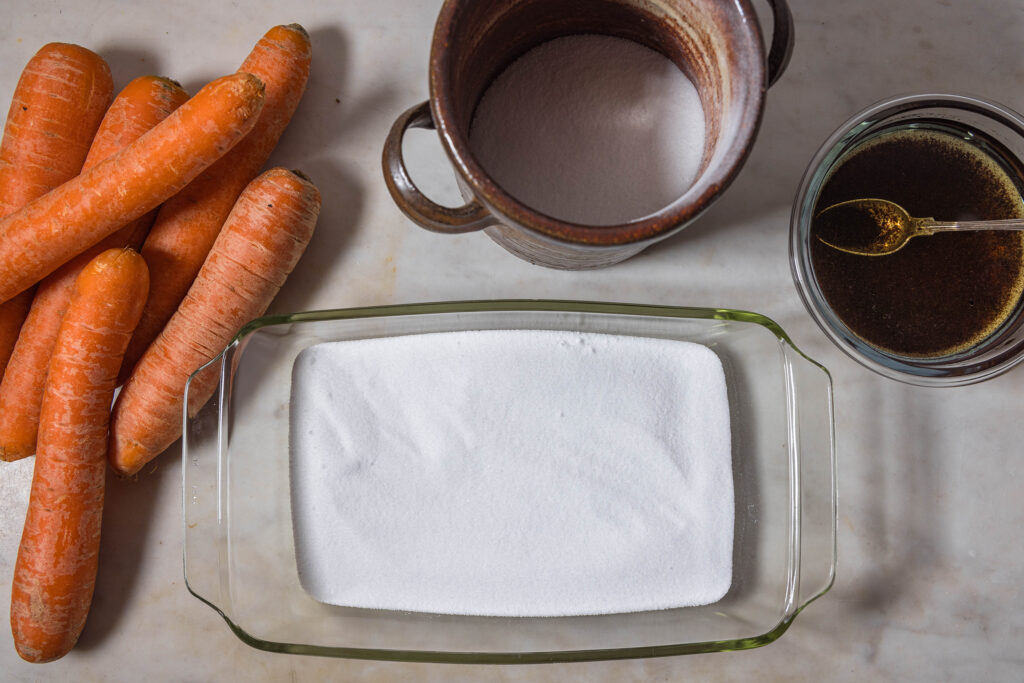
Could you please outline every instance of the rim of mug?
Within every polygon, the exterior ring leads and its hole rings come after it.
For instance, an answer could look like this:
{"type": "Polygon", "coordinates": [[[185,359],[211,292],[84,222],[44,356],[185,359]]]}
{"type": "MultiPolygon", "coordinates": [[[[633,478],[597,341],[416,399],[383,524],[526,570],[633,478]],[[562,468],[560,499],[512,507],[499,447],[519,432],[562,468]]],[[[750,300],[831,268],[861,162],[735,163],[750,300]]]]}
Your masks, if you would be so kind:
{"type": "MultiPolygon", "coordinates": [[[[450,86],[453,17],[461,0],[445,0],[437,19],[431,45],[429,70],[430,108],[437,131],[450,152],[449,156],[457,171],[471,187],[475,196],[491,211],[503,215],[539,236],[577,245],[612,246],[658,241],[679,231],[701,214],[732,184],[751,152],[762,121],[767,87],[767,68],[764,38],[757,19],[744,22],[752,37],[749,47],[755,73],[739,74],[750,81],[749,95],[752,103],[741,112],[736,135],[716,166],[715,173],[703,172],[684,193],[662,209],[623,223],[603,225],[590,225],[560,220],[533,209],[503,190],[486,172],[471,152],[467,131],[461,131],[451,124],[456,106],[450,86]]],[[[756,17],[756,13],[748,0],[733,0],[742,15],[756,17]]]]}
{"type": "MultiPolygon", "coordinates": [[[[896,95],[877,101],[849,118],[830,135],[816,152],[804,173],[797,191],[791,212],[789,252],[791,275],[804,306],[818,326],[833,343],[848,356],[868,369],[891,379],[918,386],[951,387],[976,383],[1004,373],[1024,360],[1024,340],[1013,343],[997,343],[1000,331],[1024,317],[1024,297],[1017,305],[1018,311],[984,340],[966,350],[932,358],[910,357],[884,351],[860,339],[839,318],[825,300],[814,276],[809,253],[809,218],[829,170],[866,136],[879,128],[905,121],[924,119],[933,121],[940,116],[934,112],[941,109],[971,112],[1001,125],[1024,141],[1024,116],[1010,108],[981,96],[949,93],[921,93],[896,95]],[[916,117],[911,114],[930,110],[930,114],[916,117]]],[[[1010,152],[1023,166],[1024,154],[1010,152]]]]}

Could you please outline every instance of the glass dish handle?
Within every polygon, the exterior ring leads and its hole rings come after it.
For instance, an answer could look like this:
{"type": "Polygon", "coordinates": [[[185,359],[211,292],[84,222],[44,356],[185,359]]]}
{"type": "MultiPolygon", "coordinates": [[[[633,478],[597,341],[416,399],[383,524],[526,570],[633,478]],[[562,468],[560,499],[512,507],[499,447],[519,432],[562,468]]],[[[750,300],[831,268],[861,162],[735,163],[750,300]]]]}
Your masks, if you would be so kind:
{"type": "Polygon", "coordinates": [[[836,564],[837,498],[835,464],[833,394],[830,376],[825,368],[804,356],[793,347],[785,346],[790,366],[794,401],[797,454],[800,498],[799,532],[800,546],[798,576],[795,596],[796,612],[830,589],[834,581],[836,564]]]}

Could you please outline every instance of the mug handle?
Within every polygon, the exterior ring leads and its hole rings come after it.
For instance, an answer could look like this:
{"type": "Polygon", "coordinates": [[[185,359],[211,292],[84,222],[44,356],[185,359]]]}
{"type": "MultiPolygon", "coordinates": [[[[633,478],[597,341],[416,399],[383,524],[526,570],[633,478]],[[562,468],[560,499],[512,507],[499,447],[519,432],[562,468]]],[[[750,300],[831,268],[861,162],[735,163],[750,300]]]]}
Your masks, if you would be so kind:
{"type": "Polygon", "coordinates": [[[773,33],[771,45],[767,58],[768,77],[766,86],[770,87],[777,81],[788,66],[792,54],[794,43],[794,24],[792,15],[786,0],[768,0],[773,12],[773,33]]]}
{"type": "Polygon", "coordinates": [[[485,207],[475,198],[458,208],[444,207],[428,199],[413,183],[406,167],[402,152],[402,143],[406,131],[410,128],[434,129],[435,127],[428,100],[407,110],[396,119],[385,142],[382,159],[385,181],[392,198],[406,216],[423,228],[436,232],[450,234],[460,234],[479,230],[497,222],[485,207]]]}

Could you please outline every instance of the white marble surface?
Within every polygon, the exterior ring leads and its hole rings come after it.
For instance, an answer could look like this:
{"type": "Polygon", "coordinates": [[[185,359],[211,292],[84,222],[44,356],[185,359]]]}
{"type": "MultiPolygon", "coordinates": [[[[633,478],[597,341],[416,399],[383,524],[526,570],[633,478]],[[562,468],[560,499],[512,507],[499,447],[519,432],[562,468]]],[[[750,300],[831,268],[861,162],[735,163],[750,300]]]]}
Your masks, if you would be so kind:
{"type": "MultiPolygon", "coordinates": [[[[978,386],[951,390],[912,389],[874,375],[840,354],[814,326],[793,289],[787,259],[788,212],[801,172],[821,141],[850,114],[883,97],[905,92],[950,91],[980,94],[1024,111],[1024,5],[1018,0],[792,0],[798,40],[790,70],[771,91],[758,144],[739,179],[708,214],[681,235],[617,267],[583,274],[548,271],[517,261],[481,235],[443,238],[409,224],[388,199],[378,167],[382,141],[395,115],[426,96],[426,62],[430,32],[440,0],[271,1],[125,0],[6,0],[0,22],[0,98],[8,99],[22,65],[41,44],[55,40],[83,43],[109,59],[118,86],[142,72],[176,77],[193,91],[209,78],[234,69],[258,37],[272,24],[299,21],[312,32],[315,54],[311,85],[274,161],[306,170],[324,190],[325,206],[313,245],[272,308],[277,311],[433,300],[510,297],[587,299],[732,307],[759,311],[779,321],[801,348],[830,367],[835,380],[840,497],[838,578],[831,593],[807,609],[777,643],[749,652],[589,664],[507,667],[401,664],[308,658],[259,652],[239,642],[218,615],[187,593],[181,575],[180,470],[176,447],[135,482],[111,481],[104,524],[101,574],[91,615],[78,647],[58,663],[31,666],[18,660],[8,635],[0,636],[0,678],[19,681],[48,680],[573,680],[1019,680],[1024,673],[1024,614],[1021,480],[1017,473],[1024,434],[1022,369],[978,386]]],[[[32,460],[0,467],[0,613],[7,614],[10,579],[28,493],[32,460]]],[[[458,196],[431,133],[414,135],[417,177],[431,191],[450,198],[458,196]]]]}

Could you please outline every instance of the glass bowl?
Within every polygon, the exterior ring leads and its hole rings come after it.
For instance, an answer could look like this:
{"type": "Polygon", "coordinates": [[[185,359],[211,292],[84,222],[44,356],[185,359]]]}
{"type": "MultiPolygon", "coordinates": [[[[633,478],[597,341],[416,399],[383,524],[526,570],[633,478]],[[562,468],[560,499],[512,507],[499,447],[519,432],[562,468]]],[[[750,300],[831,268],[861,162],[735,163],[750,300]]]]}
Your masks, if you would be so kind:
{"type": "Polygon", "coordinates": [[[745,649],[768,644],[782,635],[802,608],[829,589],[835,576],[836,494],[831,378],[825,369],[799,352],[775,322],[757,314],[733,310],[551,301],[491,301],[427,304],[328,311],[264,317],[249,324],[206,371],[220,372],[220,389],[192,419],[187,417],[183,442],[183,489],[186,583],[190,592],[219,612],[237,636],[254,647],[277,652],[385,660],[482,663],[554,662],[644,657],[745,649]],[[709,605],[656,611],[573,617],[474,617],[339,607],[317,602],[301,588],[295,554],[289,484],[289,409],[293,363],[304,348],[323,342],[481,329],[538,329],[605,333],[690,341],[710,347],[722,361],[729,396],[735,505],[732,587],[720,601],[709,605]]]}
{"type": "Polygon", "coordinates": [[[946,94],[922,94],[894,97],[877,103],[853,116],[826,140],[812,160],[801,181],[791,215],[790,258],[793,279],[806,308],[824,333],[847,355],[877,373],[906,383],[924,386],[955,386],[975,383],[1003,373],[1024,359],[1024,298],[1018,302],[1006,321],[980,341],[965,349],[933,357],[914,357],[897,354],[867,343],[847,326],[828,303],[819,286],[811,256],[811,223],[820,193],[831,173],[852,151],[884,132],[898,127],[938,129],[961,136],[996,162],[1016,184],[1019,192],[1024,196],[1024,117],[1005,106],[977,97],[946,94]]]}

